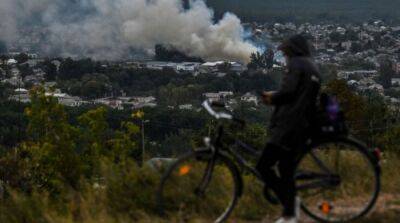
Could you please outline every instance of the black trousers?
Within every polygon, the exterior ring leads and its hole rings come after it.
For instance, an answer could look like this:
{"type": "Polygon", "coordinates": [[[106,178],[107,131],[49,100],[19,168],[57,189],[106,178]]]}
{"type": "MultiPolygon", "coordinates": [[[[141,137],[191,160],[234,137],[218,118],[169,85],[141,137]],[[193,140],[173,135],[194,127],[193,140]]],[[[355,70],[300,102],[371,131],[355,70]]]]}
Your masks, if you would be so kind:
{"type": "Polygon", "coordinates": [[[290,151],[277,145],[271,144],[267,144],[267,145],[262,154],[256,168],[263,178],[265,183],[266,187],[272,189],[277,196],[283,207],[283,216],[290,217],[295,216],[295,202],[296,192],[294,176],[296,165],[296,154],[294,151],[290,151]],[[278,171],[273,167],[277,166],[277,170],[278,171]]]}

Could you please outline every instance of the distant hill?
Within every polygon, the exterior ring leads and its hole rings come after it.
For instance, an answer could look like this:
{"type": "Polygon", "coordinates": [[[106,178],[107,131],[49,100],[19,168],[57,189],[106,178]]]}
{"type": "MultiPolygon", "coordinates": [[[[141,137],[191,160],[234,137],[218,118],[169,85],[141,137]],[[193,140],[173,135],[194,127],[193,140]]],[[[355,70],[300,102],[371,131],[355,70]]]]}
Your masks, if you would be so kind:
{"type": "Polygon", "coordinates": [[[350,22],[361,22],[379,18],[391,22],[400,23],[400,0],[207,0],[207,4],[215,10],[218,15],[222,15],[224,12],[229,11],[239,15],[244,21],[290,21],[301,22],[310,21],[308,22],[323,21],[350,22]]]}

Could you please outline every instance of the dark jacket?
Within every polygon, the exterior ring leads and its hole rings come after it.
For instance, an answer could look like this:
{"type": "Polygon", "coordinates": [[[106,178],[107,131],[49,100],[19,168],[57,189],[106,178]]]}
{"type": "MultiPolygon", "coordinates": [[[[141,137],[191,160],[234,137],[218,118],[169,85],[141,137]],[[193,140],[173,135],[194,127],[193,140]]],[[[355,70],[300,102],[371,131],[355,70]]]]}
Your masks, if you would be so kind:
{"type": "Polygon", "coordinates": [[[284,75],[279,90],[272,95],[272,104],[276,106],[270,124],[270,132],[271,136],[270,143],[282,146],[288,149],[292,149],[304,143],[307,137],[307,129],[309,128],[311,119],[315,112],[316,106],[316,102],[320,87],[320,75],[316,66],[310,57],[304,57],[296,56],[291,58],[287,66],[287,70],[284,75]]]}

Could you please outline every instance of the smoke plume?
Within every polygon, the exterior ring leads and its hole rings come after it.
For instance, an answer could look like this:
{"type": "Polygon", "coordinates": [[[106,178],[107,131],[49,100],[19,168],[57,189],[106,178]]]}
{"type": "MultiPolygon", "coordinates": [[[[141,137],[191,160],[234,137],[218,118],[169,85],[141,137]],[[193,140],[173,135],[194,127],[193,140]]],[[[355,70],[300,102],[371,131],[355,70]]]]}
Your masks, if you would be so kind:
{"type": "Polygon", "coordinates": [[[126,57],[131,50],[151,51],[155,44],[169,44],[191,56],[201,57],[209,60],[226,59],[247,62],[251,53],[257,50],[255,46],[243,40],[244,31],[239,18],[231,13],[226,13],[221,20],[214,22],[214,12],[207,7],[203,0],[192,0],[189,8],[184,9],[180,0],[31,0],[0,0],[0,39],[10,45],[34,43],[40,52],[50,55],[73,56],[82,56],[93,57],[97,59],[120,59],[126,57]]]}

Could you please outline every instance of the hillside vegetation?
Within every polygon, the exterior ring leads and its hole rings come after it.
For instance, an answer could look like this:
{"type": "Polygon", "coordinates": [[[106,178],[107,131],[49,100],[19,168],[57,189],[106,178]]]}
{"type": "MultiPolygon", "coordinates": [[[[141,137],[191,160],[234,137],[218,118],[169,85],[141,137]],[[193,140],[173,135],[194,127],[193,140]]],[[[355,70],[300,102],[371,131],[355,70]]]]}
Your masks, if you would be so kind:
{"type": "Polygon", "coordinates": [[[343,22],[362,22],[374,19],[386,19],[384,20],[399,22],[400,14],[399,8],[400,4],[399,0],[315,0],[305,0],[301,1],[293,0],[283,0],[279,1],[271,0],[208,0],[207,4],[215,9],[219,16],[224,12],[229,11],[233,12],[246,21],[256,21],[271,22],[275,21],[316,22],[332,21],[343,22]]]}

